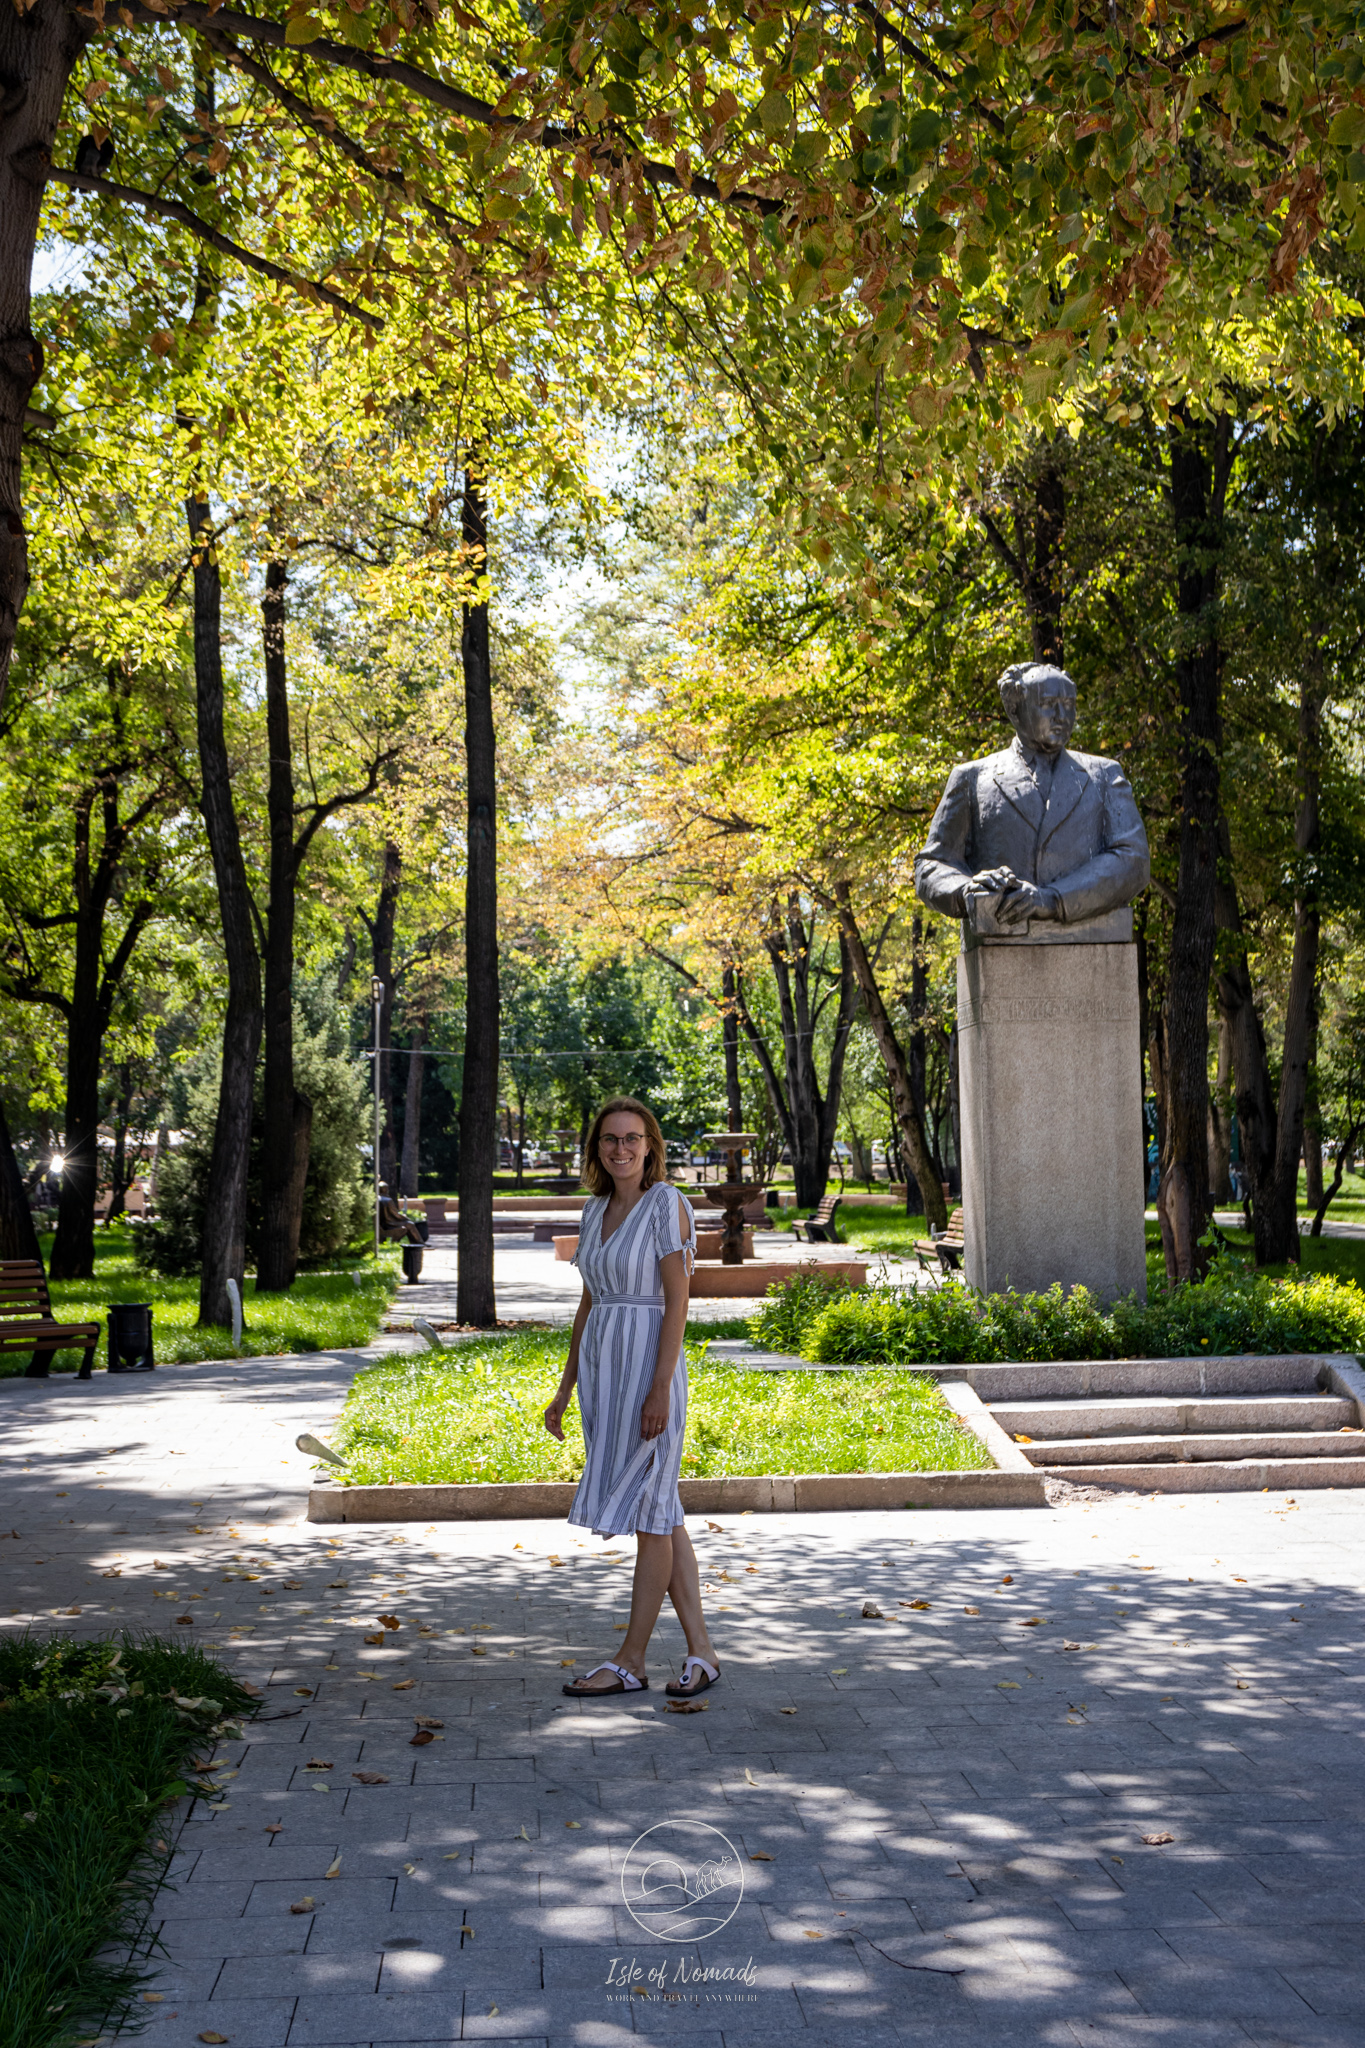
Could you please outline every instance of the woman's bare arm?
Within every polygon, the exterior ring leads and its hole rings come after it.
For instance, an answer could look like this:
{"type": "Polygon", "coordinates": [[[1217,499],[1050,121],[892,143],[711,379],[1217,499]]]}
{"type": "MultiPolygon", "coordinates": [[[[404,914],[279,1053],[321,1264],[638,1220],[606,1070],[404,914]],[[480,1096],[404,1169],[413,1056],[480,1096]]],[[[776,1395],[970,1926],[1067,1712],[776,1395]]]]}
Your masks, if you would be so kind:
{"type": "Polygon", "coordinates": [[[544,1413],[545,1426],[552,1435],[563,1442],[562,1418],[572,1397],[578,1375],[579,1352],[583,1333],[592,1304],[590,1291],[585,1284],[572,1326],[567,1360],[555,1395],[544,1413]]]}
{"type": "MultiPolygon", "coordinates": [[[[660,1436],[667,1426],[672,1378],[683,1348],[690,1290],[686,1249],[664,1254],[659,1263],[664,1295],[664,1309],[654,1379],[641,1411],[641,1435],[647,1440],[660,1436]]],[[[679,1196],[680,1223],[687,1239],[687,1250],[693,1246],[690,1222],[685,1205],[679,1196]]]]}

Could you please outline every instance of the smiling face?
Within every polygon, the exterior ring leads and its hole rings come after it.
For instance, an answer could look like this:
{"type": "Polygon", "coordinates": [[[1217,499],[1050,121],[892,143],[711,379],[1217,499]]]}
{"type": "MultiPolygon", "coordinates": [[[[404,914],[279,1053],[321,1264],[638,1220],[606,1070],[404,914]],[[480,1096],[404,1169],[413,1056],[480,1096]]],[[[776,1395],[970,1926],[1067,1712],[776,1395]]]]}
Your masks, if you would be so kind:
{"type": "Polygon", "coordinates": [[[615,1183],[618,1193],[624,1193],[639,1185],[648,1157],[648,1141],[644,1123],[636,1112],[615,1110],[604,1119],[598,1138],[598,1149],[601,1162],[615,1183]]]}

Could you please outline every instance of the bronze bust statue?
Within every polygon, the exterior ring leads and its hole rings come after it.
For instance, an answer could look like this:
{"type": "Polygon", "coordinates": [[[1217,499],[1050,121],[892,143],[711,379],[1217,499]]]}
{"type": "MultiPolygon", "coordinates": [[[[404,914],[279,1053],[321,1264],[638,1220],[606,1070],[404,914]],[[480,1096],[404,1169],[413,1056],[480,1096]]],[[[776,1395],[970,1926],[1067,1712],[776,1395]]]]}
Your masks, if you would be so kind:
{"type": "Polygon", "coordinates": [[[1076,717],[1076,685],[1063,670],[1045,663],[1020,663],[1007,668],[998,681],[1002,703],[1016,736],[1009,748],[953,769],[915,866],[916,893],[928,907],[963,920],[967,940],[1119,941],[1131,938],[1130,904],[1150,878],[1147,837],[1129,782],[1116,761],[1067,750],[1076,717]]]}

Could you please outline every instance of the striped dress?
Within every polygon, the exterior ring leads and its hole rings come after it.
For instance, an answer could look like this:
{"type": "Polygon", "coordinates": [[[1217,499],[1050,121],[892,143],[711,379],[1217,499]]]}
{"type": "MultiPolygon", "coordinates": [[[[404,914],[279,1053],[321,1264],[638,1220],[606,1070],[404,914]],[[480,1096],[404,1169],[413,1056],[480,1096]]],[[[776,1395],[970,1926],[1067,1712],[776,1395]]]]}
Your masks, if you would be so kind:
{"type": "Polygon", "coordinates": [[[663,1292],[659,1260],[681,1249],[690,1275],[696,1227],[690,1206],[682,1202],[687,1228],[681,1228],[679,1191],[665,1182],[648,1189],[604,1244],[600,1235],[607,1199],[593,1196],[584,1205],[576,1260],[593,1304],[582,1335],[577,1386],[587,1460],[568,1519],[606,1538],[632,1532],[666,1534],[684,1521],[678,1483],[686,1419],[686,1366],[682,1355],[673,1374],[667,1429],[649,1441],[641,1437],[641,1410],[654,1378],[663,1319],[663,1292]]]}

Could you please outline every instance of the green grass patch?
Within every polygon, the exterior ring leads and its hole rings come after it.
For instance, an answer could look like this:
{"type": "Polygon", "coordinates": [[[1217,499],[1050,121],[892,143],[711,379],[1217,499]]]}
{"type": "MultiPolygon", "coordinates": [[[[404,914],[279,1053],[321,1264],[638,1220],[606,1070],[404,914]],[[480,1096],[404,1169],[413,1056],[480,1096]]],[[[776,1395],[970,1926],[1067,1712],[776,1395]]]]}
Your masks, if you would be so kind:
{"type": "MultiPolygon", "coordinates": [[[[915,1240],[928,1237],[927,1220],[923,1214],[911,1215],[900,1209],[846,1199],[836,1215],[836,1228],[851,1247],[867,1253],[907,1258],[912,1257],[915,1240]]],[[[957,1205],[949,1199],[949,1213],[957,1205]]]]}
{"type": "Polygon", "coordinates": [[[130,2017],[147,1969],[107,1957],[134,1938],[166,1869],[170,1850],[158,1830],[158,1809],[189,1790],[183,1774],[192,1756],[238,1727],[254,1703],[223,1668],[201,1652],[150,1638],[124,1636],[115,1641],[77,1643],[66,1637],[21,1637],[0,1642],[0,2048],[66,2048],[130,2017]]]}
{"type": "MultiPolygon", "coordinates": [[[[577,1481],[585,1457],[576,1402],[567,1415],[562,1446],[545,1431],[542,1416],[562,1370],[567,1343],[564,1333],[529,1331],[464,1342],[441,1357],[387,1360],[356,1375],[332,1443],[349,1460],[348,1477],[355,1484],[577,1481]]],[[[704,1326],[687,1344],[689,1380],[687,1432],[682,1467],[683,1477],[836,1472],[992,1469],[990,1456],[945,1403],[932,1379],[905,1373],[838,1374],[766,1373],[706,1361],[704,1339],[716,1335],[714,1326],[704,1326]]]]}
{"type": "MultiPolygon", "coordinates": [[[[198,1277],[172,1278],[152,1276],[135,1265],[131,1231],[122,1224],[96,1230],[94,1279],[50,1283],[53,1312],[60,1321],[106,1321],[109,1305],[122,1302],[152,1303],[154,1348],[158,1362],[179,1363],[236,1356],[251,1357],[357,1348],[371,1341],[386,1313],[400,1274],[399,1253],[394,1247],[350,1269],[304,1273],[288,1294],[255,1295],[249,1277],[244,1300],[244,1332],[241,1353],[233,1353],[230,1330],[198,1329],[198,1277]]],[[[0,1377],[24,1372],[29,1359],[22,1353],[0,1355],[0,1377]]],[[[54,1355],[53,1371],[75,1371],[80,1364],[80,1352],[62,1352],[54,1355]]],[[[107,1357],[107,1336],[103,1329],[95,1363],[103,1365],[107,1357]]],[[[50,1237],[41,1242],[45,1262],[51,1251],[50,1237]]]]}

